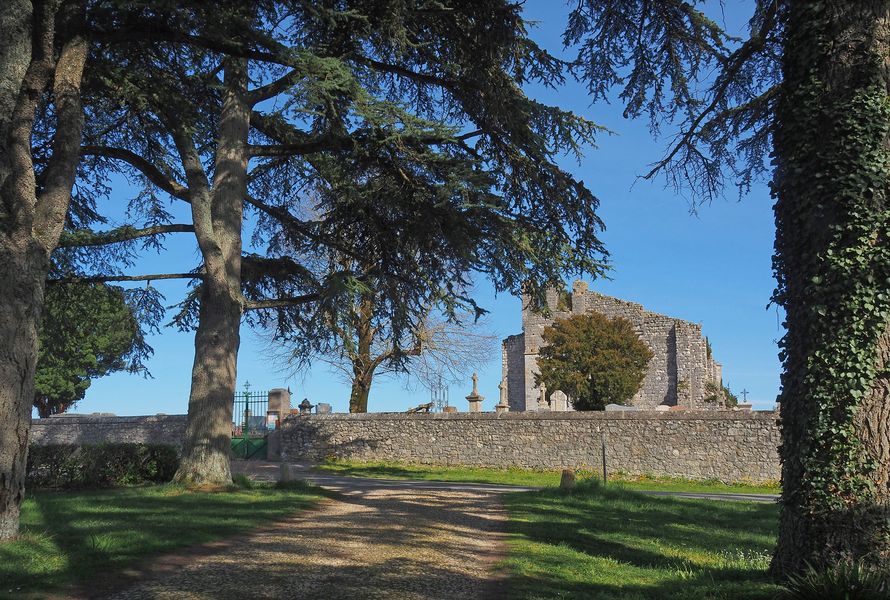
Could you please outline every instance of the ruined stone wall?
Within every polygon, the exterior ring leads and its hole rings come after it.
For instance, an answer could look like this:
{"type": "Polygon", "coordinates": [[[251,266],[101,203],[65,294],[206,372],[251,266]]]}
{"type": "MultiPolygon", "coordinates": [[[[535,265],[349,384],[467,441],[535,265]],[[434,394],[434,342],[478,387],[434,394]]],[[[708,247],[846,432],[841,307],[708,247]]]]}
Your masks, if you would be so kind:
{"type": "Polygon", "coordinates": [[[601,434],[605,434],[608,470],[633,475],[650,475],[757,482],[777,480],[780,474],[778,454],[779,434],[775,413],[731,411],[682,412],[572,412],[472,413],[407,415],[402,413],[344,414],[295,416],[286,420],[281,430],[283,459],[320,461],[329,458],[375,461],[379,460],[426,464],[550,469],[571,468],[601,469],[601,434]]]}
{"type": "MultiPolygon", "coordinates": [[[[642,305],[588,291],[586,283],[576,281],[570,295],[562,295],[556,290],[548,290],[547,303],[552,313],[546,317],[532,310],[524,297],[522,311],[524,344],[523,354],[524,388],[519,390],[517,385],[509,387],[508,399],[512,410],[538,410],[537,402],[540,392],[535,383],[534,376],[537,372],[537,358],[544,329],[556,320],[590,312],[598,312],[611,318],[622,317],[631,322],[636,332],[654,354],[639,391],[631,401],[632,405],[647,408],[664,405],[701,409],[716,408],[713,404],[704,403],[704,398],[709,395],[708,382],[719,384],[722,380],[722,367],[707,354],[707,345],[700,325],[673,318],[646,310],[642,305]]],[[[508,345],[505,339],[506,365],[519,364],[519,350],[514,340],[508,345]]],[[[507,370],[504,374],[515,381],[516,374],[507,370]]]]}
{"type": "Polygon", "coordinates": [[[33,420],[30,436],[30,443],[35,445],[68,444],[78,445],[106,443],[134,443],[167,444],[181,447],[184,439],[187,415],[124,416],[82,415],[66,415],[33,420]]]}
{"type": "Polygon", "coordinates": [[[507,337],[503,342],[502,370],[503,376],[507,383],[508,404],[511,411],[520,411],[525,410],[524,394],[525,382],[524,339],[523,333],[507,337]]]}

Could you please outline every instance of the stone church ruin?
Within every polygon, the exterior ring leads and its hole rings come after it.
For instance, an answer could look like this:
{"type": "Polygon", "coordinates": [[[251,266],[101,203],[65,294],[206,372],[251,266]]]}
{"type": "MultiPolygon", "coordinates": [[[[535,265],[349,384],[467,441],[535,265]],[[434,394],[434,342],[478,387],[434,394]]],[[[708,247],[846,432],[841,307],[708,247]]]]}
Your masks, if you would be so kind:
{"type": "Polygon", "coordinates": [[[640,389],[628,404],[644,409],[679,407],[684,409],[703,410],[723,408],[722,367],[711,355],[709,344],[702,334],[701,325],[648,311],[641,305],[589,291],[586,282],[576,281],[570,291],[548,290],[546,300],[550,313],[547,317],[531,310],[527,297],[523,297],[522,318],[523,332],[503,340],[502,349],[503,355],[502,370],[510,411],[559,411],[572,409],[564,394],[555,390],[541,390],[534,380],[538,372],[537,359],[544,329],[556,320],[583,313],[596,312],[611,318],[623,317],[632,323],[636,332],[654,354],[640,389]]]}

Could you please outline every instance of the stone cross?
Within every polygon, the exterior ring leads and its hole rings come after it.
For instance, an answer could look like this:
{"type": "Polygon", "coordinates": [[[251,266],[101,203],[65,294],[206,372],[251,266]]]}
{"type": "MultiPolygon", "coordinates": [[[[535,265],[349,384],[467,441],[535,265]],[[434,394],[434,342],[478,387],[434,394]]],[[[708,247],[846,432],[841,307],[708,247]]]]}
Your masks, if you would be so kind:
{"type": "Polygon", "coordinates": [[[540,384],[540,396],[538,402],[538,408],[541,410],[548,408],[547,395],[547,389],[546,384],[542,381],[540,384]]]}
{"type": "Polygon", "coordinates": [[[500,392],[500,396],[499,403],[495,407],[496,413],[509,412],[509,405],[507,395],[507,382],[503,378],[498,387],[500,392]]]}
{"type": "Polygon", "coordinates": [[[469,404],[468,412],[481,412],[481,404],[484,398],[478,392],[478,375],[474,372],[472,376],[473,385],[473,389],[470,395],[466,396],[466,398],[469,404]]]}

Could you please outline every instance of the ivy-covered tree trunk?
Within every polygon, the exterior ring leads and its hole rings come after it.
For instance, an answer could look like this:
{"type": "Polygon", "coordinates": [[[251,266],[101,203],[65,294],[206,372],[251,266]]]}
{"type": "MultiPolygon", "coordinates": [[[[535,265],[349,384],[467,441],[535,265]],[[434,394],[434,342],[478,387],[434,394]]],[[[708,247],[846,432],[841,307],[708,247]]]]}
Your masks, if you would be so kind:
{"type": "Polygon", "coordinates": [[[247,66],[245,60],[228,58],[225,62],[224,97],[219,126],[213,190],[209,189],[197,152],[186,132],[179,130],[177,141],[193,193],[192,212],[195,231],[204,260],[204,278],[200,295],[199,320],[195,338],[195,353],[189,402],[187,429],[181,464],[175,480],[188,483],[225,485],[231,483],[230,452],[233,400],[235,394],[237,355],[240,344],[240,322],[243,309],[241,290],[241,225],[247,178],[247,143],[251,108],[247,100],[247,66]]]}
{"type": "Polygon", "coordinates": [[[777,231],[775,266],[778,283],[776,299],[787,311],[787,333],[782,343],[784,366],[780,411],[783,491],[779,540],[772,567],[778,578],[801,571],[806,562],[824,567],[846,560],[890,570],[890,344],[890,1],[800,0],[788,3],[782,97],[778,107],[775,134],[776,173],[773,185],[777,231]]]}

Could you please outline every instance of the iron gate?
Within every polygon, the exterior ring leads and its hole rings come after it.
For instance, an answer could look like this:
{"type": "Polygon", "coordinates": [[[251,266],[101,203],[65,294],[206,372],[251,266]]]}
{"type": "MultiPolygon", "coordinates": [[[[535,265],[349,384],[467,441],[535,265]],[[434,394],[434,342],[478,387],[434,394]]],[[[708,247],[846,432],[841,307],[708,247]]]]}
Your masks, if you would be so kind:
{"type": "Polygon", "coordinates": [[[267,425],[268,393],[264,391],[250,391],[250,383],[245,383],[245,391],[236,394],[233,400],[233,421],[231,447],[233,457],[248,459],[266,459],[268,424],[267,425]]]}

